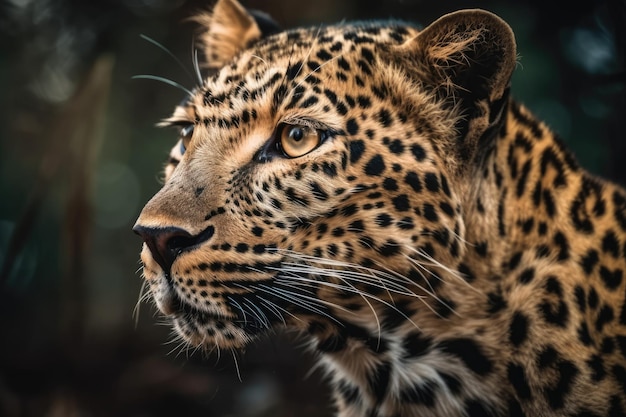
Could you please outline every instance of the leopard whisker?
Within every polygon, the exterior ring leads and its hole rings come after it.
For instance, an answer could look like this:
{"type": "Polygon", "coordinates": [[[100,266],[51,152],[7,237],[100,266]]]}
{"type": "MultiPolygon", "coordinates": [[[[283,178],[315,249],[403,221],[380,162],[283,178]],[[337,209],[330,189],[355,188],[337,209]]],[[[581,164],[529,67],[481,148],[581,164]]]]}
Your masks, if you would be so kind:
{"type": "Polygon", "coordinates": [[[423,264],[434,266],[443,270],[474,291],[480,294],[481,292],[471,284],[468,280],[464,278],[463,274],[459,271],[453,269],[443,264],[426,253],[422,249],[409,248],[416,252],[419,255],[427,260],[427,262],[420,262],[423,264]]]}
{"type": "Polygon", "coordinates": [[[427,268],[421,263],[413,258],[407,255],[405,255],[409,262],[416,266],[418,268],[416,270],[428,285],[429,289],[426,288],[416,283],[419,286],[425,290],[431,297],[436,297],[435,290],[430,282],[426,277],[426,273],[427,274],[442,282],[445,282],[437,274],[427,268]]]}
{"type": "Polygon", "coordinates": [[[472,247],[476,247],[477,245],[467,240],[462,236],[454,230],[450,230],[450,233],[459,241],[468,246],[472,247]]]}
{"type": "Polygon", "coordinates": [[[409,254],[405,254],[405,257],[414,265],[425,273],[420,273],[422,277],[428,284],[430,288],[434,291],[425,274],[426,274],[436,279],[441,282],[445,282],[445,280],[441,277],[434,271],[425,266],[436,267],[441,266],[444,271],[450,273],[451,275],[455,275],[454,271],[440,263],[430,256],[427,253],[420,249],[419,250],[407,245],[407,249],[411,251],[421,258],[425,258],[419,260],[409,254]]]}
{"type": "MultiPolygon", "coordinates": [[[[317,43],[322,27],[322,25],[320,25],[317,30],[316,34],[315,34],[311,43],[311,48],[310,46],[309,50],[303,59],[301,65],[293,78],[297,78],[300,74],[300,72],[301,72],[305,62],[307,62],[317,43]]],[[[292,90],[292,91],[300,85],[301,84],[297,84],[292,90]]]]}
{"type": "MultiPolygon", "coordinates": [[[[458,279],[466,282],[463,278],[460,272],[453,269],[437,260],[423,250],[414,248],[409,246],[408,248],[418,255],[423,258],[428,262],[421,260],[419,264],[433,266],[439,268],[443,270],[454,277],[458,279]]],[[[433,276],[438,277],[435,273],[429,270],[429,271],[433,276]]]]}
{"type": "MultiPolygon", "coordinates": [[[[449,229],[446,230],[460,242],[468,246],[474,247],[477,245],[467,240],[457,232],[452,229],[447,228],[449,229]]],[[[435,236],[435,233],[432,231],[421,231],[419,236],[426,236],[430,237],[435,236]]]]}
{"type": "Polygon", "coordinates": [[[206,359],[210,358],[211,354],[212,356],[214,351],[215,352],[219,348],[217,344],[213,344],[215,345],[209,349],[206,350],[206,359]]]}
{"type": "Polygon", "coordinates": [[[234,304],[242,313],[243,317],[244,325],[245,327],[247,324],[247,316],[246,312],[242,306],[233,299],[231,296],[227,297],[230,303],[234,304]]]}
{"type": "Polygon", "coordinates": [[[163,77],[146,74],[141,75],[136,75],[131,77],[131,79],[146,79],[158,81],[169,85],[179,89],[186,93],[188,95],[193,97],[193,92],[182,85],[172,80],[163,77]]]}
{"type": "Polygon", "coordinates": [[[133,309],[132,316],[134,320],[135,328],[137,328],[139,319],[140,309],[141,304],[146,301],[151,297],[151,293],[148,291],[146,291],[147,285],[147,280],[142,280],[141,288],[140,289],[138,299],[133,309]]]}
{"type": "MultiPolygon", "coordinates": [[[[425,272],[442,282],[446,282],[444,280],[432,271],[427,268],[419,262],[412,258],[408,256],[406,256],[408,260],[418,268],[414,270],[420,275],[428,285],[430,287],[430,291],[427,292],[433,299],[442,305],[446,307],[456,315],[459,315],[452,307],[438,296],[436,294],[435,290],[432,286],[424,273],[425,272]]],[[[425,304],[433,313],[442,318],[441,314],[438,312],[431,306],[427,302],[425,304]]]]}
{"type": "Polygon", "coordinates": [[[160,316],[158,317],[161,318],[154,323],[158,326],[165,326],[169,328],[171,328],[172,324],[171,321],[162,318],[164,317],[160,316]]]}
{"type": "MultiPolygon", "coordinates": [[[[154,39],[144,34],[140,34],[140,36],[143,40],[147,41],[160,49],[173,59],[193,81],[193,77],[191,73],[188,69],[179,58],[174,55],[171,51],[162,44],[154,39]]],[[[200,80],[200,86],[202,83],[201,78],[200,80]]]]}
{"type": "MultiPolygon", "coordinates": [[[[189,352],[188,351],[190,347],[190,343],[186,342],[182,345],[181,344],[179,351],[175,354],[174,358],[177,359],[185,352],[189,352]]],[[[188,356],[187,357],[188,359],[188,356]]]]}
{"type": "Polygon", "coordinates": [[[171,343],[178,343],[165,355],[169,356],[177,352],[179,352],[175,354],[175,358],[177,358],[182,350],[187,344],[188,346],[188,342],[183,339],[182,336],[178,336],[174,339],[173,339],[171,343]]]}
{"type": "Polygon", "coordinates": [[[194,47],[193,51],[193,67],[199,84],[197,85],[202,86],[203,84],[203,80],[200,69],[199,64],[198,55],[198,51],[199,50],[194,47]]]}
{"type": "Polygon", "coordinates": [[[215,343],[215,349],[214,349],[211,351],[216,350],[217,352],[216,356],[216,360],[215,364],[217,365],[219,362],[221,358],[221,349],[219,344],[217,343],[215,343]]]}
{"type": "Polygon", "coordinates": [[[240,370],[239,365],[237,359],[235,350],[231,347],[230,349],[233,359],[237,375],[239,382],[243,382],[242,379],[240,370]]]}
{"type": "Polygon", "coordinates": [[[191,355],[192,356],[199,350],[202,348],[206,339],[206,335],[205,335],[200,343],[199,343],[195,346],[191,352],[191,354],[189,354],[189,349],[186,350],[187,359],[189,359],[191,355]]]}
{"type": "Polygon", "coordinates": [[[259,56],[254,54],[249,55],[253,58],[259,59],[262,62],[266,65],[269,65],[266,60],[259,56]]]}
{"type": "Polygon", "coordinates": [[[309,77],[322,68],[326,65],[330,63],[343,56],[343,54],[339,54],[329,59],[325,62],[323,63],[313,70],[312,70],[299,82],[292,88],[292,91],[294,91],[305,82],[308,78],[309,77]]]}
{"type": "MultiPolygon", "coordinates": [[[[324,316],[337,323],[343,325],[340,321],[333,317],[329,314],[319,309],[304,302],[297,297],[302,295],[293,292],[281,289],[276,289],[269,287],[265,284],[259,284],[261,285],[250,287],[258,291],[263,291],[271,295],[273,295],[284,300],[292,303],[297,306],[301,307],[307,310],[319,315],[324,316]]],[[[315,301],[319,303],[319,301],[312,297],[305,297],[308,299],[315,301]]]]}
{"type": "MultiPolygon", "coordinates": [[[[168,336],[169,339],[162,343],[160,344],[164,346],[169,345],[176,342],[176,343],[180,342],[183,338],[176,330],[171,327],[171,322],[169,325],[169,331],[170,329],[168,336]]],[[[156,323],[159,325],[163,325],[162,321],[161,323],[156,323]]]]}
{"type": "MultiPolygon", "coordinates": [[[[402,314],[405,315],[397,309],[393,303],[393,297],[389,293],[390,289],[386,285],[381,285],[370,280],[355,280],[350,274],[357,274],[361,277],[371,278],[371,276],[350,271],[341,270],[341,277],[337,277],[338,270],[327,270],[318,268],[312,273],[342,278],[349,279],[370,285],[377,286],[387,291],[392,303],[388,303],[378,299],[378,301],[382,302],[402,314]]],[[[318,258],[291,251],[284,251],[289,252],[290,256],[324,264],[333,264],[368,270],[373,276],[378,278],[381,272],[377,270],[360,266],[355,264],[350,264],[340,261],[328,260],[324,258],[318,258]]],[[[420,285],[410,280],[394,271],[388,270],[392,274],[382,273],[385,277],[393,283],[392,279],[397,278],[401,281],[416,286],[438,301],[444,303],[436,295],[433,291],[429,291],[420,285]]],[[[432,311],[436,314],[438,314],[429,304],[424,301],[425,297],[418,295],[411,291],[405,286],[401,286],[403,291],[395,291],[396,293],[414,297],[420,300],[432,311]]],[[[310,274],[312,266],[305,264],[292,264],[292,272],[310,274]],[[298,270],[295,268],[302,268],[298,270]]],[[[418,328],[420,328],[406,316],[404,316],[418,328]]]]}
{"type": "Polygon", "coordinates": [[[244,305],[248,304],[250,311],[259,321],[259,323],[267,329],[271,328],[269,320],[265,314],[256,306],[252,303],[251,304],[248,300],[244,300],[244,305]],[[258,314],[254,311],[255,309],[258,313],[258,314]]]}
{"type": "MultiPolygon", "coordinates": [[[[334,303],[324,300],[319,299],[315,293],[313,291],[309,292],[315,295],[312,297],[293,292],[292,294],[295,294],[306,299],[316,302],[320,305],[337,309],[348,313],[352,313],[350,310],[338,304],[334,303]]],[[[287,277],[279,277],[275,281],[285,287],[296,289],[300,290],[301,288],[296,285],[293,281],[284,279],[287,277]]],[[[295,275],[289,274],[288,276],[291,278],[299,278],[299,275],[295,275]]],[[[282,288],[280,290],[288,291],[282,288]]],[[[315,289],[314,287],[311,288],[315,289]]]]}
{"type": "MultiPolygon", "coordinates": [[[[377,346],[379,348],[382,334],[381,324],[377,312],[366,296],[368,294],[359,290],[345,279],[340,276],[338,278],[347,285],[354,290],[358,292],[357,293],[363,300],[368,306],[372,312],[373,315],[376,322],[377,331],[378,335],[377,346]]],[[[380,302],[382,300],[375,296],[374,299],[380,302]]]]}
{"type": "Polygon", "coordinates": [[[265,305],[268,309],[272,311],[277,318],[282,321],[283,325],[287,326],[286,325],[286,322],[283,315],[280,313],[279,309],[283,310],[285,313],[289,314],[293,317],[296,318],[295,316],[286,310],[277,305],[262,297],[257,294],[256,297],[258,299],[261,304],[265,305]]]}
{"type": "MultiPolygon", "coordinates": [[[[324,275],[326,271],[330,271],[327,276],[333,276],[340,271],[343,278],[352,280],[351,281],[378,287],[386,291],[392,300],[391,293],[423,299],[424,297],[410,291],[407,287],[396,282],[390,281],[395,278],[387,273],[382,273],[386,279],[391,280],[385,285],[381,278],[373,274],[381,274],[381,272],[373,269],[361,267],[363,269],[368,270],[373,275],[347,270],[327,269],[314,267],[310,265],[297,263],[284,263],[283,265],[291,266],[295,272],[312,273],[319,275],[324,275]],[[298,272],[295,268],[301,268],[298,272]]],[[[344,267],[348,267],[353,266],[350,264],[345,264],[344,267]]],[[[414,284],[410,281],[407,282],[414,284]]]]}
{"type": "Polygon", "coordinates": [[[389,293],[392,292],[402,295],[414,297],[421,299],[426,298],[409,290],[405,284],[415,285],[421,290],[426,292],[433,297],[434,293],[430,293],[425,288],[414,282],[409,280],[404,276],[381,265],[380,267],[390,272],[384,272],[376,269],[365,267],[361,265],[323,258],[315,257],[298,253],[293,251],[285,251],[292,258],[299,259],[303,261],[317,263],[322,265],[337,266],[343,268],[342,273],[344,278],[349,278],[356,282],[360,282],[369,285],[373,285],[383,289],[390,295],[390,299],[393,299],[389,293]],[[367,274],[351,270],[362,270],[368,272],[367,274]],[[372,278],[376,280],[376,282],[372,282],[372,278]]]}
{"type": "MultiPolygon", "coordinates": [[[[278,293],[272,288],[264,284],[254,285],[249,288],[256,291],[261,291],[274,296],[293,303],[298,306],[308,310],[311,310],[312,307],[306,304],[304,304],[299,300],[295,299],[294,301],[293,297],[287,296],[283,294],[278,293]]],[[[315,312],[320,311],[313,308],[315,312]]]]}
{"type": "Polygon", "coordinates": [[[430,297],[437,297],[437,296],[432,288],[428,289],[422,285],[416,282],[412,281],[407,277],[392,269],[384,265],[379,262],[375,262],[381,269],[385,271],[385,277],[396,284],[401,286],[401,288],[405,291],[400,294],[412,296],[424,303],[427,298],[426,296],[420,295],[410,290],[408,286],[414,286],[425,293],[430,297]]]}
{"type": "MultiPolygon", "coordinates": [[[[298,280],[315,289],[315,284],[322,285],[332,288],[356,294],[365,299],[368,298],[376,302],[380,303],[389,307],[401,315],[414,325],[419,331],[419,326],[410,318],[396,307],[395,305],[382,299],[359,289],[347,283],[348,286],[332,283],[325,281],[320,281],[303,277],[299,275],[295,275],[290,278],[298,280]]],[[[366,300],[376,318],[379,335],[380,338],[381,327],[377,313],[373,308],[373,306],[366,300]]],[[[338,278],[345,282],[339,275],[332,275],[338,278]]]]}

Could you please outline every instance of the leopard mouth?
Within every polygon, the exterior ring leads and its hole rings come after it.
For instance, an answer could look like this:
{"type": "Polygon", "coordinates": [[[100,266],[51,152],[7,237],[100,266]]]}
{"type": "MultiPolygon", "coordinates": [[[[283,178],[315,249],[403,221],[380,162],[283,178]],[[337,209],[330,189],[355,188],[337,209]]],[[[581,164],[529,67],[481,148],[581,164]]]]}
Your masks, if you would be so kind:
{"type": "MultiPolygon", "coordinates": [[[[272,310],[263,307],[256,294],[252,291],[244,293],[232,293],[224,296],[224,302],[212,304],[212,310],[200,308],[184,300],[179,294],[177,289],[169,276],[165,275],[160,285],[158,307],[165,316],[170,319],[178,333],[191,344],[197,346],[203,345],[208,348],[215,346],[226,347],[241,347],[261,333],[268,330],[278,323],[284,323],[284,318],[279,316],[272,310]],[[227,313],[223,312],[224,308],[228,309],[227,313]]],[[[270,301],[264,298],[265,303],[270,301]]]]}
{"type": "Polygon", "coordinates": [[[224,281],[208,281],[200,287],[187,282],[182,276],[161,271],[151,279],[152,294],[160,311],[172,324],[177,333],[191,345],[202,346],[207,349],[229,347],[241,348],[260,335],[278,327],[290,327],[294,325],[300,329],[313,317],[320,315],[328,317],[331,315],[323,302],[315,302],[312,285],[294,286],[293,276],[281,274],[280,260],[269,263],[258,263],[252,268],[237,270],[224,281]],[[251,269],[258,275],[253,277],[247,274],[251,269]],[[206,294],[202,294],[200,289],[209,289],[206,294]]]}

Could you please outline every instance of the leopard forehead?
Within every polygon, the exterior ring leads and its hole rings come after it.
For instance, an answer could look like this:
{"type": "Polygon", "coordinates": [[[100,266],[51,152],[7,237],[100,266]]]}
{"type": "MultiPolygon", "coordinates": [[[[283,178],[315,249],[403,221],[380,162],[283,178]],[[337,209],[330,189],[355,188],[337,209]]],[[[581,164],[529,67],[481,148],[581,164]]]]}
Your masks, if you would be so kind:
{"type": "MultiPolygon", "coordinates": [[[[393,122],[391,112],[402,122],[406,122],[411,113],[411,123],[421,125],[435,136],[448,134],[454,126],[455,118],[435,104],[431,93],[406,77],[393,61],[393,53],[387,49],[402,44],[419,32],[412,26],[391,22],[386,24],[351,24],[290,30],[264,38],[237,54],[234,59],[196,89],[181,111],[189,121],[208,129],[225,132],[226,137],[218,133],[212,136],[232,149],[234,142],[248,141],[246,148],[250,152],[261,144],[249,140],[252,132],[267,138],[280,122],[315,121],[340,133],[354,134],[359,128],[359,121],[371,117],[378,118],[384,128],[393,122]]],[[[371,130],[360,134],[373,135],[371,130]]]]}

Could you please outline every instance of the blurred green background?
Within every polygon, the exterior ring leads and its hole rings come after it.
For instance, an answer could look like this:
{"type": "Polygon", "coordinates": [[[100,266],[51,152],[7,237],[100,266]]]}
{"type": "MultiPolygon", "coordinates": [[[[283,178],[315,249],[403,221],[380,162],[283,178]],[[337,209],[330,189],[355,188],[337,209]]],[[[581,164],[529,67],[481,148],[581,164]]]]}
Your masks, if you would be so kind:
{"type": "MultiPolygon", "coordinates": [[[[0,263],[0,416],[330,416],[329,397],[319,371],[312,370],[312,359],[297,346],[302,342],[280,334],[259,341],[238,358],[240,381],[232,355],[208,356],[166,342],[173,340],[169,327],[163,326],[150,303],[142,303],[138,314],[133,315],[141,289],[138,257],[141,241],[130,230],[143,204],[159,189],[160,171],[176,134],[154,126],[184,97],[180,90],[156,81],[131,78],[136,75],[162,76],[192,88],[192,50],[195,27],[187,18],[212,4],[197,0],[5,0],[0,5],[0,263]],[[170,55],[142,37],[142,33],[165,46],[185,65],[186,71],[170,55]]],[[[268,12],[285,27],[353,19],[400,18],[425,25],[442,14],[461,8],[480,7],[496,12],[511,24],[516,34],[521,62],[514,75],[513,94],[552,126],[573,149],[583,167],[626,185],[625,85],[624,70],[626,17],[624,0],[559,4],[535,0],[525,2],[396,0],[392,1],[322,0],[303,2],[284,0],[248,0],[244,5],[268,12]]]]}

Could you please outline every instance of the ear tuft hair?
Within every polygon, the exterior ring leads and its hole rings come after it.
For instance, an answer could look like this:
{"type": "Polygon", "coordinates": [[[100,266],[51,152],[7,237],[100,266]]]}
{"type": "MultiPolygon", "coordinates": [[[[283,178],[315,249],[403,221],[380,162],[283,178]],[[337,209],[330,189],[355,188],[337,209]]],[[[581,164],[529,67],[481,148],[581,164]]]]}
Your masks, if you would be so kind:
{"type": "Polygon", "coordinates": [[[204,50],[206,62],[205,66],[214,69],[220,68],[232,60],[235,55],[261,38],[280,31],[279,26],[266,14],[260,12],[247,10],[235,0],[218,0],[212,11],[200,14],[192,19],[201,25],[200,40],[204,50]]]}
{"type": "Polygon", "coordinates": [[[512,29],[500,18],[489,11],[477,10],[466,10],[448,14],[435,21],[418,35],[419,54],[425,59],[424,64],[430,68],[435,79],[448,85],[455,89],[465,91],[477,99],[486,99],[493,100],[501,97],[508,86],[516,61],[516,46],[512,29]]]}
{"type": "Polygon", "coordinates": [[[503,108],[507,103],[510,80],[516,64],[516,46],[513,32],[507,23],[493,13],[477,9],[459,11],[445,15],[428,26],[413,38],[391,51],[393,55],[409,76],[415,78],[426,88],[430,90],[447,105],[460,111],[460,117],[457,127],[460,141],[457,145],[459,157],[470,159],[476,156],[480,147],[490,140],[500,121],[503,108]]]}

